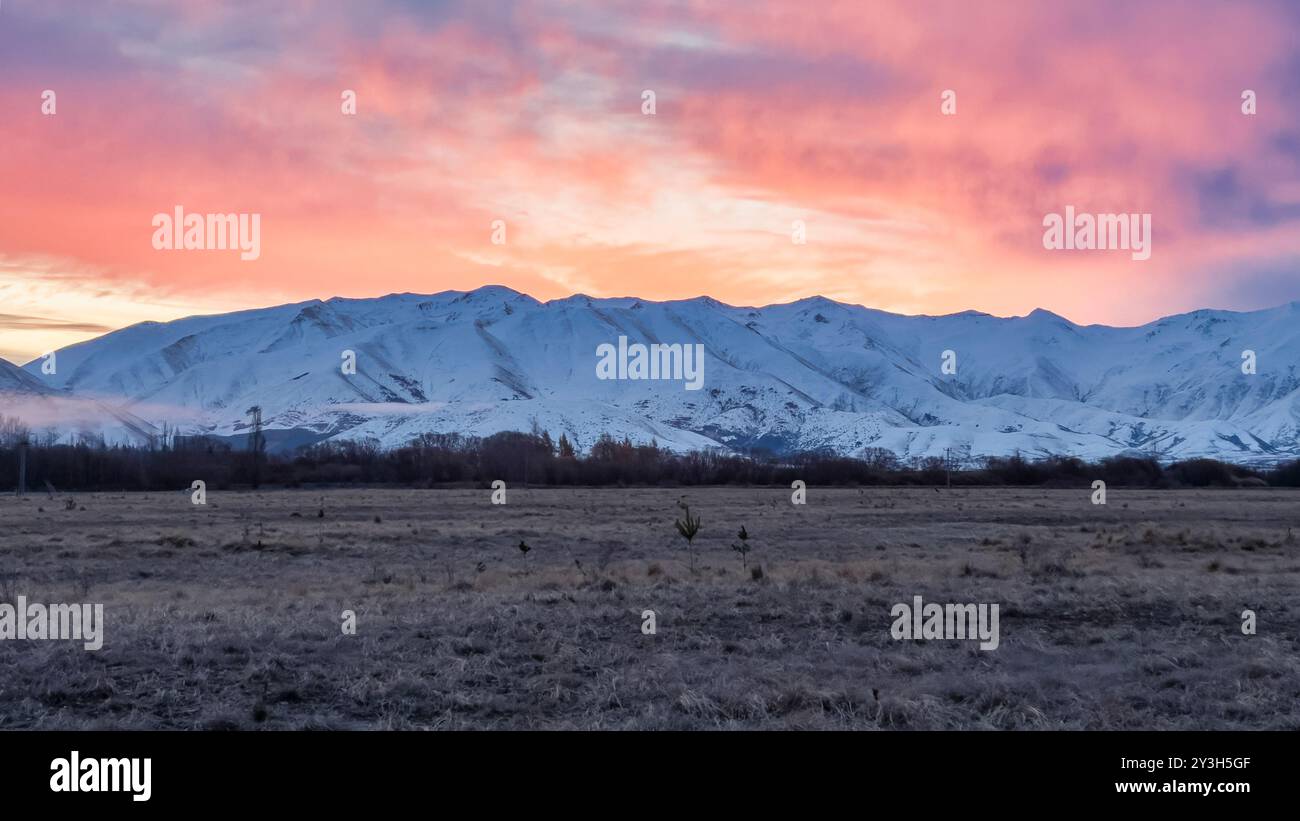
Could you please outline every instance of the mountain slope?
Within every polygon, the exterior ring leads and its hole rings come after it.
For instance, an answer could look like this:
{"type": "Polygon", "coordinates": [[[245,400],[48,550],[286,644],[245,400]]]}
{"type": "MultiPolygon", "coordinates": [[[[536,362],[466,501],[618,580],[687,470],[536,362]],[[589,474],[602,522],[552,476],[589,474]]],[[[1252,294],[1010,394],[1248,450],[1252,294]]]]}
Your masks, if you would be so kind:
{"type": "MultiPolygon", "coordinates": [[[[147,445],[159,432],[149,422],[131,413],[114,402],[80,398],[46,384],[43,380],[0,358],[0,422],[10,419],[17,420],[32,434],[41,439],[80,439],[139,445],[147,445]]],[[[39,362],[33,370],[40,374],[39,362]]]]}
{"type": "Polygon", "coordinates": [[[0,358],[0,396],[37,395],[48,394],[53,391],[39,379],[29,374],[19,367],[0,358]]]}
{"type": "Polygon", "coordinates": [[[659,303],[631,298],[595,299],[580,295],[543,303],[499,285],[473,291],[331,300],[134,326],[58,351],[59,373],[45,376],[33,362],[25,374],[44,387],[103,403],[152,424],[223,435],[246,431],[248,407],[259,404],[271,429],[303,429],[315,437],[372,438],[391,448],[425,431],[487,434],[500,430],[544,429],[588,447],[601,432],[687,451],[704,447],[831,450],[847,455],[878,447],[905,457],[1072,454],[1092,459],[1135,450],[1171,459],[1208,456],[1250,463],[1300,456],[1296,438],[1300,407],[1300,302],[1257,312],[1198,311],[1131,328],[1080,326],[1044,310],[1008,319],[970,312],[945,316],[902,316],[816,297],[762,308],[734,307],[706,298],[659,303]],[[704,346],[703,389],[687,390],[683,380],[598,379],[598,345],[618,345],[621,336],[631,343],[704,346]],[[1257,374],[1242,373],[1242,351],[1256,356],[1257,374]],[[345,352],[355,353],[356,374],[342,373],[345,352]],[[941,370],[946,351],[955,356],[956,374],[941,370]]]}

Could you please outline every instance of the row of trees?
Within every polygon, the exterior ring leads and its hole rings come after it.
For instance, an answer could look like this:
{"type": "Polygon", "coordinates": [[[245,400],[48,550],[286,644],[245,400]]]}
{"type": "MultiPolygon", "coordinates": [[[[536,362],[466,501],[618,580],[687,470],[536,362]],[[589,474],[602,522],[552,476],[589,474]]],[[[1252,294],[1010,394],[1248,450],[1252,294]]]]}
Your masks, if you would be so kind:
{"type": "Polygon", "coordinates": [[[58,445],[26,439],[0,422],[0,488],[15,488],[25,448],[27,488],[40,491],[48,484],[59,490],[155,490],[187,488],[197,478],[214,488],[357,484],[383,484],[403,486],[486,485],[498,478],[514,485],[591,486],[648,485],[771,485],[788,487],[797,479],[813,486],[848,485],[990,485],[1087,486],[1098,478],[1113,486],[1154,487],[1269,485],[1300,486],[1300,460],[1263,471],[1202,459],[1164,465],[1151,458],[1115,457],[1091,464],[1071,457],[1031,460],[1018,457],[991,459],[957,468],[939,457],[904,463],[888,452],[874,452],[858,459],[823,453],[805,453],[782,456],[712,452],[676,454],[659,447],[601,436],[584,456],[564,436],[556,443],[545,433],[504,432],[483,438],[428,433],[399,448],[386,450],[373,441],[326,443],[300,449],[291,455],[266,453],[260,430],[245,450],[204,438],[176,437],[152,448],[107,447],[100,443],[58,445]]]}

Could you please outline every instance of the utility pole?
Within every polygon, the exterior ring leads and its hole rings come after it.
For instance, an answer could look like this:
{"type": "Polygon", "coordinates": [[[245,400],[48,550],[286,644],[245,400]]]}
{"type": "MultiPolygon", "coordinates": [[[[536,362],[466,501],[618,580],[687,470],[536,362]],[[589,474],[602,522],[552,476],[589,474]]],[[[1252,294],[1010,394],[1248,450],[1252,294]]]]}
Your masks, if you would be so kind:
{"type": "Polygon", "coordinates": [[[19,464],[17,495],[21,496],[25,495],[26,489],[26,476],[28,441],[27,435],[23,434],[18,444],[19,464]]]}
{"type": "Polygon", "coordinates": [[[946,479],[946,484],[949,489],[951,486],[951,466],[952,468],[951,452],[951,448],[945,448],[945,455],[946,479]]]}
{"type": "Polygon", "coordinates": [[[252,453],[252,483],[254,490],[260,486],[260,452],[262,448],[262,410],[260,406],[255,405],[246,410],[247,414],[251,415],[250,449],[252,453]]]}

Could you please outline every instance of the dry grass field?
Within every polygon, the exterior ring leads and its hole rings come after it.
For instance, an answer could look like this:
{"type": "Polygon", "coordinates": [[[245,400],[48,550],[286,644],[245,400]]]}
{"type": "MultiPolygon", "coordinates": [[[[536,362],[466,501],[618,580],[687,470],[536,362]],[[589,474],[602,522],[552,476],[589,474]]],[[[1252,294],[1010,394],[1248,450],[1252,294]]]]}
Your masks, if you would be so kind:
{"type": "Polygon", "coordinates": [[[1277,490],[1110,491],[1107,506],[1093,506],[1087,490],[1001,489],[813,489],[800,507],[781,489],[510,489],[506,505],[492,506],[487,490],[370,490],[210,492],[206,507],[191,506],[189,493],[37,495],[0,498],[0,601],[103,602],[106,621],[104,649],[88,653],[77,642],[0,640],[0,728],[226,728],[940,729],[1300,728],[1300,492],[1277,490]],[[890,608],[919,594],[927,601],[999,603],[1001,647],[985,652],[969,641],[894,641],[890,608]],[[702,518],[694,572],[674,523],[682,496],[702,518]],[[731,547],[742,524],[752,536],[748,573],[731,547]],[[1241,612],[1258,613],[1258,634],[1242,635],[1241,612]],[[657,634],[643,635],[641,612],[657,611],[657,634]],[[342,634],[343,610],[357,612],[357,635],[342,634]]]}

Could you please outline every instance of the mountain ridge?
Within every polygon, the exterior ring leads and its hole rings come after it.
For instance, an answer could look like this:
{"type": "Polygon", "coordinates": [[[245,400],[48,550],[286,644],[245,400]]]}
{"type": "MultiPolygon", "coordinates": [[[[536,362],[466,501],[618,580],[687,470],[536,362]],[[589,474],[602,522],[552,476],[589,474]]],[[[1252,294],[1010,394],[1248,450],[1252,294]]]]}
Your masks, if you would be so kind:
{"type": "Polygon", "coordinates": [[[1167,460],[1203,456],[1241,462],[1272,462],[1300,455],[1295,436],[1300,418],[1300,301],[1251,312],[1201,309],[1134,326],[1079,325],[1044,308],[1010,318],[979,312],[908,316],[816,296],[758,307],[729,305],[707,296],[659,302],[636,297],[597,298],[579,294],[542,302],[513,289],[494,285],[471,290],[356,299],[340,297],[135,325],[59,350],[57,374],[41,375],[39,359],[21,370],[57,395],[104,403],[154,426],[230,437],[246,430],[245,409],[260,404],[268,429],[309,431],[313,439],[377,439],[381,447],[395,447],[422,433],[544,429],[588,447],[601,432],[678,449],[828,450],[850,456],[881,448],[906,459],[951,454],[962,460],[1015,453],[1096,458],[1137,451],[1167,460]],[[686,391],[669,381],[598,380],[596,349],[621,337],[634,343],[704,345],[704,390],[686,391]],[[344,350],[356,352],[357,374],[345,376],[339,368],[344,350]],[[1244,350],[1255,351],[1257,373],[1242,373],[1244,350]],[[956,374],[943,372],[945,351],[955,358],[956,374]]]}

